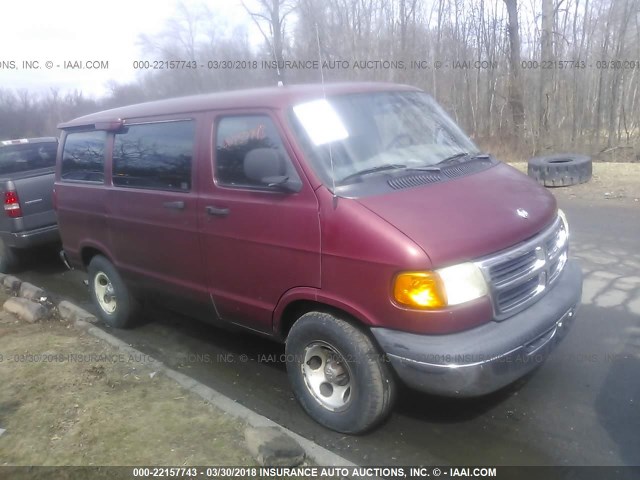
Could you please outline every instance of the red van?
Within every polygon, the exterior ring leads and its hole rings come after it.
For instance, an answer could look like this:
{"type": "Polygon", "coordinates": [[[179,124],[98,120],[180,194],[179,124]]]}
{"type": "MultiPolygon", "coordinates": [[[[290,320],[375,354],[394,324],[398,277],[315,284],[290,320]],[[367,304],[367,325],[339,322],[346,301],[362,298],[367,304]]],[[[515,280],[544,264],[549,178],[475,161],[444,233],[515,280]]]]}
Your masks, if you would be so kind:
{"type": "Polygon", "coordinates": [[[581,297],[582,274],[578,265],[568,258],[569,227],[551,194],[524,175],[479,150],[428,95],[413,87],[388,84],[355,83],[278,87],[163,100],[96,113],[62,124],[55,185],[58,219],[66,259],[74,267],[88,270],[91,295],[104,322],[116,328],[132,326],[143,299],[152,299],[212,322],[227,322],[285,342],[288,373],[295,394],[307,413],[326,427],[345,433],[361,433],[381,422],[392,408],[398,380],[424,392],[452,396],[478,396],[500,389],[540,365],[568,328],[581,297]]]}

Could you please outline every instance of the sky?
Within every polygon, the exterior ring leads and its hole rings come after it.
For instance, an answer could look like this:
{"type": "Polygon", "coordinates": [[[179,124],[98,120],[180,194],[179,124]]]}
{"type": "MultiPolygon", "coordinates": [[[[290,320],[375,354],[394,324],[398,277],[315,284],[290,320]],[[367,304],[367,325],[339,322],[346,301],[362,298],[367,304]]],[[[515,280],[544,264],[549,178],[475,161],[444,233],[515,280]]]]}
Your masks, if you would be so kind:
{"type": "MultiPolygon", "coordinates": [[[[58,88],[61,92],[77,89],[91,96],[100,97],[108,92],[106,85],[109,80],[125,83],[135,79],[136,71],[133,67],[133,60],[147,60],[138,44],[139,35],[143,33],[150,35],[161,33],[167,21],[175,13],[177,0],[111,0],[107,2],[97,2],[86,0],[9,0],[1,3],[2,25],[0,29],[0,88],[25,89],[36,92],[45,92],[52,88],[58,88]],[[108,68],[86,69],[86,61],[108,61],[108,68]],[[39,69],[23,69],[23,61],[37,61],[39,69]],[[65,62],[82,62],[83,69],[65,68],[65,62]],[[15,69],[7,68],[7,62],[15,61],[15,69]]],[[[222,10],[226,17],[237,21],[250,22],[239,0],[206,0],[209,8],[222,10]]],[[[186,5],[203,3],[196,0],[183,0],[186,5]]]]}

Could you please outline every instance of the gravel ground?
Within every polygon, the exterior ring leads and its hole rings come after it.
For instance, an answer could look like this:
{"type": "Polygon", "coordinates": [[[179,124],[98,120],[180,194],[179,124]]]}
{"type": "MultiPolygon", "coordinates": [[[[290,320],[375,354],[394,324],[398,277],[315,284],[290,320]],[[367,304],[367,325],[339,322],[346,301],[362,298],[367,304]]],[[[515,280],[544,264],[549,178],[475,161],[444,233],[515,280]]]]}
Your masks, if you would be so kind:
{"type": "MultiPolygon", "coordinates": [[[[552,193],[559,197],[572,198],[597,202],[615,202],[627,204],[634,204],[640,208],[640,163],[609,163],[593,162],[593,178],[587,183],[574,186],[549,188],[552,193]]],[[[512,166],[526,173],[527,169],[527,163],[511,163],[512,166]]]]}

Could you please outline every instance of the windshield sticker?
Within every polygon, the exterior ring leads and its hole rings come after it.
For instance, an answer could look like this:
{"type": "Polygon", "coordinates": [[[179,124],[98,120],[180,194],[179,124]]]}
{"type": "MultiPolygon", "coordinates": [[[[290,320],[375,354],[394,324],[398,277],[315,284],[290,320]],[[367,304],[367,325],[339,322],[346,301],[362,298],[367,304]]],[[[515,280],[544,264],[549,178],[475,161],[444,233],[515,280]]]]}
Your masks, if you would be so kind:
{"type": "Polygon", "coordinates": [[[340,117],[331,104],[325,99],[315,100],[294,106],[293,109],[296,116],[309,136],[314,145],[318,146],[348,138],[349,134],[340,117]]]}

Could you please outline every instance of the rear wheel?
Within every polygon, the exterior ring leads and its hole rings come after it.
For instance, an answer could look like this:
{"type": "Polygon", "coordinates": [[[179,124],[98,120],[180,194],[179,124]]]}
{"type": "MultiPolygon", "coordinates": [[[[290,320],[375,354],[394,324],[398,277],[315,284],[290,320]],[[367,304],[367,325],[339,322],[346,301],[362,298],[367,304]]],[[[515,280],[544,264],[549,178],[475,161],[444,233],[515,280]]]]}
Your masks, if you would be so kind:
{"type": "Polygon", "coordinates": [[[91,260],[88,267],[89,285],[93,302],[97,309],[101,319],[110,326],[118,328],[127,328],[132,326],[139,309],[138,303],[111,262],[101,255],[96,255],[91,260]]]}
{"type": "Polygon", "coordinates": [[[304,409],[314,420],[331,429],[344,433],[355,434],[362,433],[376,426],[388,416],[394,403],[396,387],[389,365],[368,336],[356,326],[326,313],[312,312],[300,317],[293,326],[286,341],[286,354],[288,375],[295,395],[304,409]]]}

